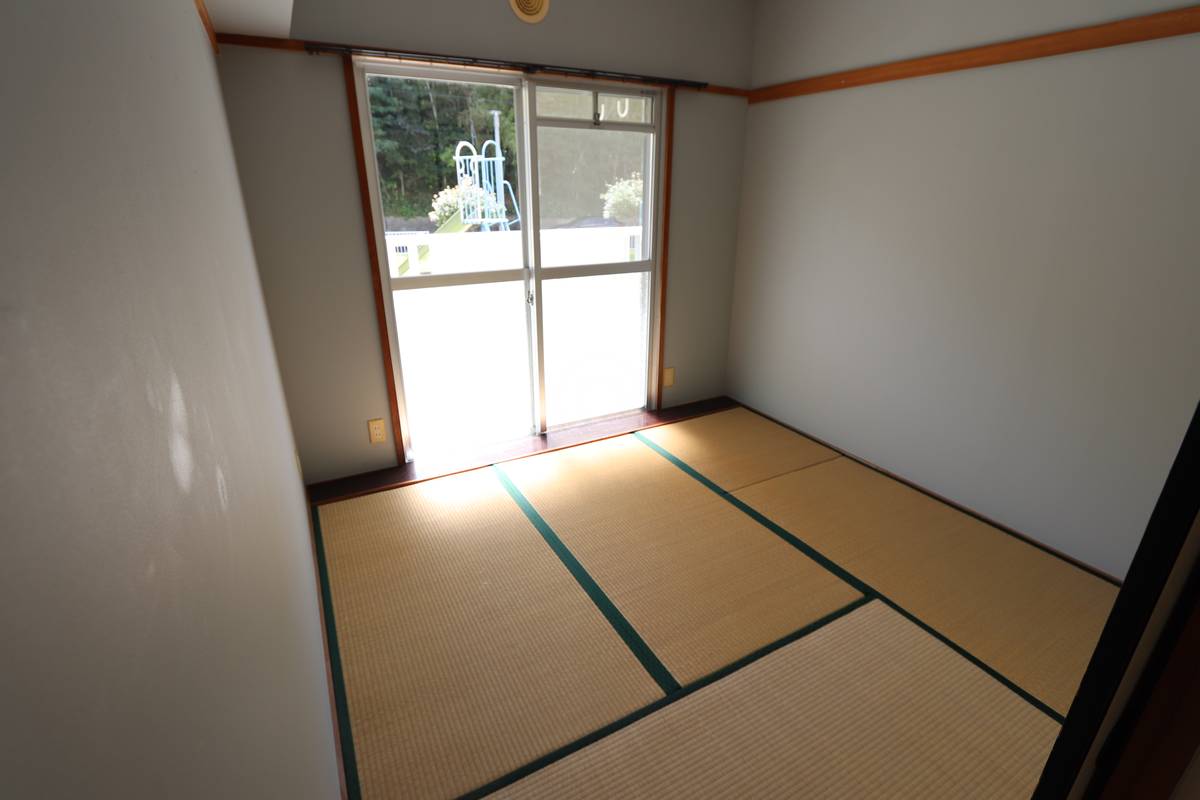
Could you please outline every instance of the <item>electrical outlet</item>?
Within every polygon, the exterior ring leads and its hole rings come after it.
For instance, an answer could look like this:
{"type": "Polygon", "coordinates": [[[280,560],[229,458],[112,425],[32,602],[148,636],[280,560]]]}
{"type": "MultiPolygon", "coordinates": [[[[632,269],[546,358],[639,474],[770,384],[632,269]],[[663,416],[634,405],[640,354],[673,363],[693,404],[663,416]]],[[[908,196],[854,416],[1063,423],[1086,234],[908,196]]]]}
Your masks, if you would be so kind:
{"type": "Polygon", "coordinates": [[[663,370],[663,384],[664,388],[671,387],[675,384],[675,367],[668,367],[663,370]]]}
{"type": "Polygon", "coordinates": [[[386,429],[384,421],[382,418],[368,420],[369,439],[372,444],[382,443],[386,442],[386,429]]]}

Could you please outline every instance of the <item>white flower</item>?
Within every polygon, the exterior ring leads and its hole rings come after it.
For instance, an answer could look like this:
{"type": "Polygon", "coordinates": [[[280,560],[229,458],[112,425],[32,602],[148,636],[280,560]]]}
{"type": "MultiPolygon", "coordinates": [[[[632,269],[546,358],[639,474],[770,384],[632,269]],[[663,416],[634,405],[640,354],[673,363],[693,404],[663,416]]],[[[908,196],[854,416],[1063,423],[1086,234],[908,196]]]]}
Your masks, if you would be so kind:
{"type": "Polygon", "coordinates": [[[635,172],[630,177],[620,179],[613,183],[608,185],[601,198],[604,202],[603,215],[605,219],[614,219],[626,224],[637,224],[640,220],[644,187],[643,180],[640,174],[635,172]]]}

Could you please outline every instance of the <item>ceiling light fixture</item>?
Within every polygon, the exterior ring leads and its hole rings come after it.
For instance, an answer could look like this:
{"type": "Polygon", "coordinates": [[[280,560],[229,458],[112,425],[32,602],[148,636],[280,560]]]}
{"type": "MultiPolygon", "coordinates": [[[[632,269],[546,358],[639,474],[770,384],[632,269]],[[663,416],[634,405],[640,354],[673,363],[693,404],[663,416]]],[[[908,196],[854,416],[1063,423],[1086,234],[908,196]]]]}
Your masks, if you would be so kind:
{"type": "Polygon", "coordinates": [[[550,0],[509,0],[509,4],[518,18],[524,22],[534,24],[541,22],[548,12],[550,0]]]}

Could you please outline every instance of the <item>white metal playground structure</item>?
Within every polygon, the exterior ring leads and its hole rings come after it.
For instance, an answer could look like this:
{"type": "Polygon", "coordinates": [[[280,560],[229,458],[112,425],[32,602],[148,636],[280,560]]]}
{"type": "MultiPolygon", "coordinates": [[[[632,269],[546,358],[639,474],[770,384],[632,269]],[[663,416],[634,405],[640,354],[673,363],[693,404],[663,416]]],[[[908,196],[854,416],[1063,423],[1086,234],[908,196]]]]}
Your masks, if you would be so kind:
{"type": "Polygon", "coordinates": [[[504,177],[504,167],[505,159],[500,142],[500,111],[492,110],[494,138],[486,141],[478,151],[470,141],[459,141],[454,155],[457,177],[459,209],[462,223],[466,225],[480,225],[482,231],[490,231],[493,225],[506,232],[520,223],[520,210],[512,186],[504,177]],[[511,201],[514,217],[509,219],[507,200],[511,201]]]}
{"type": "MultiPolygon", "coordinates": [[[[521,211],[512,185],[504,176],[506,157],[501,145],[500,111],[491,110],[494,136],[477,149],[471,141],[459,140],[454,155],[456,174],[457,214],[434,231],[384,231],[390,276],[427,276],[452,273],[490,263],[499,268],[512,268],[521,265],[521,211]]],[[[601,226],[543,228],[540,234],[542,263],[548,267],[581,263],[579,252],[601,263],[621,263],[636,260],[642,249],[643,226],[614,224],[601,226]]]]}

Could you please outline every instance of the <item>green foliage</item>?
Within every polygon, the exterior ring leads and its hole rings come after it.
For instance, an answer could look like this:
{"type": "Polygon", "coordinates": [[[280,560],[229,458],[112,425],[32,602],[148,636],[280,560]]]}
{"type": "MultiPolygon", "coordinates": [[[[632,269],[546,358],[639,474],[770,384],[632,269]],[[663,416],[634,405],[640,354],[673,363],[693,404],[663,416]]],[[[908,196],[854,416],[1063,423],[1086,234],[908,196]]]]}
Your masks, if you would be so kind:
{"type": "MultiPolygon", "coordinates": [[[[368,78],[368,96],[385,215],[410,219],[427,217],[441,223],[457,210],[457,199],[434,197],[457,184],[453,158],[458,141],[469,141],[478,149],[493,136],[492,110],[500,111],[501,145],[506,158],[505,177],[518,188],[514,91],[511,87],[423,80],[374,75],[368,78]]],[[[540,215],[547,224],[562,224],[574,219],[603,216],[629,224],[641,218],[642,173],[652,160],[653,138],[644,134],[609,130],[583,130],[542,126],[539,130],[540,215]]]]}
{"type": "Polygon", "coordinates": [[[504,176],[516,187],[515,95],[510,87],[465,84],[370,75],[368,82],[368,93],[381,191],[385,214],[407,218],[428,216],[434,211],[434,198],[442,189],[456,185],[453,155],[459,140],[469,141],[478,149],[493,136],[492,110],[500,111],[501,143],[506,159],[504,176]]]}
{"type": "Polygon", "coordinates": [[[604,218],[616,220],[626,225],[638,224],[641,220],[641,213],[643,193],[643,180],[640,174],[635,172],[629,177],[618,180],[608,185],[601,198],[604,202],[603,211],[604,218]]]}

